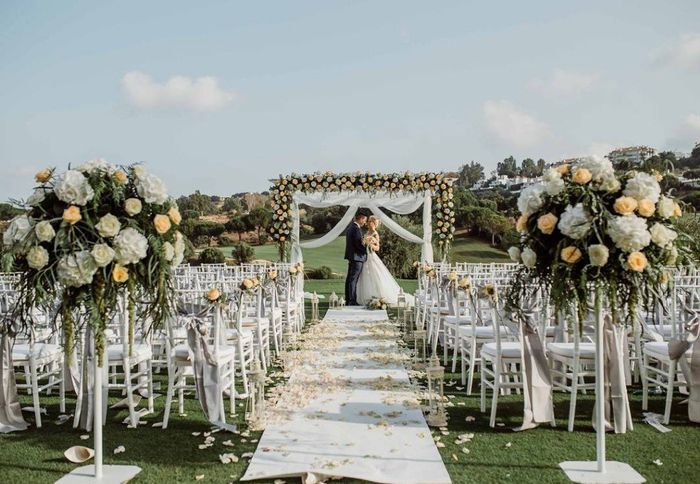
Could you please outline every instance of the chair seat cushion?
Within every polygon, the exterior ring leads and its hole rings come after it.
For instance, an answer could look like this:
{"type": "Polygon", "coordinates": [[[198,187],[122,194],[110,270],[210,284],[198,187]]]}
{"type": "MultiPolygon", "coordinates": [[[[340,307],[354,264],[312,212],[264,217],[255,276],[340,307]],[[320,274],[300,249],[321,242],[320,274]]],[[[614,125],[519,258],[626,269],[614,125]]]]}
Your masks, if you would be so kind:
{"type": "Polygon", "coordinates": [[[259,325],[264,328],[269,328],[270,322],[269,318],[263,317],[248,317],[243,319],[241,322],[244,328],[255,328],[259,325]]]}
{"type": "MultiPolygon", "coordinates": [[[[521,344],[518,342],[501,342],[501,357],[508,358],[519,358],[521,355],[521,344]]],[[[489,356],[494,357],[497,355],[497,347],[496,343],[487,343],[482,346],[481,353],[489,356]]]]}
{"type": "MultiPolygon", "coordinates": [[[[642,351],[646,354],[661,360],[670,361],[669,351],[668,347],[670,343],[663,341],[665,342],[648,342],[644,344],[642,351]]],[[[692,354],[692,347],[685,352],[685,358],[690,358],[692,354]]]]}
{"type": "Polygon", "coordinates": [[[470,318],[465,317],[461,316],[445,316],[444,319],[445,323],[451,325],[463,325],[470,324],[471,321],[470,318]]]}
{"type": "Polygon", "coordinates": [[[243,341],[252,340],[254,338],[252,330],[243,327],[240,333],[236,328],[226,328],[225,333],[226,338],[231,339],[237,339],[241,335],[243,341]]]}
{"type": "MultiPolygon", "coordinates": [[[[131,358],[140,360],[149,359],[152,357],[151,345],[141,344],[134,344],[132,347],[132,354],[131,358]]],[[[124,358],[124,349],[122,344],[112,344],[107,347],[108,361],[123,360],[124,358]]],[[[126,353],[128,354],[128,347],[126,353]]]]}
{"type": "MultiPolygon", "coordinates": [[[[547,348],[550,353],[567,357],[573,358],[575,352],[574,343],[551,342],[547,344],[547,348]]],[[[579,343],[579,358],[593,359],[595,356],[595,343],[579,343]]]]}
{"type": "MultiPolygon", "coordinates": [[[[34,348],[33,357],[38,360],[56,357],[61,354],[62,350],[60,345],[44,343],[35,343],[34,348]]],[[[14,363],[23,362],[28,362],[30,358],[30,345],[28,344],[15,344],[12,349],[12,358],[14,363]]]]}
{"type": "MultiPolygon", "coordinates": [[[[479,326],[473,327],[470,325],[468,326],[463,326],[458,329],[460,335],[464,337],[472,336],[476,336],[477,339],[492,339],[496,336],[492,326],[479,326]]],[[[506,336],[510,334],[510,330],[504,326],[500,326],[500,332],[501,336],[506,336]]]]}

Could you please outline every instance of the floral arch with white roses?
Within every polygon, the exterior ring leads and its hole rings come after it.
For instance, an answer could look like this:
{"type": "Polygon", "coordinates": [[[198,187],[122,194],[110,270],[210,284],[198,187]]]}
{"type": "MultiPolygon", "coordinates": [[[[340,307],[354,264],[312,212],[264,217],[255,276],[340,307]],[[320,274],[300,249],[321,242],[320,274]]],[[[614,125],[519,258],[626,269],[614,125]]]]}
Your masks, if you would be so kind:
{"type": "Polygon", "coordinates": [[[270,231],[273,238],[279,245],[280,258],[295,263],[302,260],[302,248],[316,248],[330,243],[343,233],[359,208],[366,208],[379,218],[386,227],[404,239],[422,245],[421,258],[423,262],[433,263],[433,236],[436,240],[440,257],[446,257],[454,234],[453,180],[442,173],[352,173],[336,174],[327,172],[304,175],[293,174],[278,177],[271,188],[273,212],[273,224],[270,231]],[[347,206],[347,211],[337,225],[323,237],[302,243],[299,237],[299,207],[303,204],[313,207],[347,206]],[[410,214],[423,205],[423,236],[419,237],[406,230],[384,213],[381,208],[400,214],[410,214]],[[437,221],[433,230],[433,218],[437,221]]]}

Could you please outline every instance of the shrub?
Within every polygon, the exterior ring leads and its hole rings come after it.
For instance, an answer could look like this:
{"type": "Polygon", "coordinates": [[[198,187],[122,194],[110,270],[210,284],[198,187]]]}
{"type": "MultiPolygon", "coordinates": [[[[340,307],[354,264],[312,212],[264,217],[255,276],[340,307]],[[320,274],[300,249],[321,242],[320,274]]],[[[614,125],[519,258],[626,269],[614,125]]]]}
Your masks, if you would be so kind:
{"type": "Polygon", "coordinates": [[[207,248],[200,253],[199,258],[200,263],[205,264],[219,264],[224,263],[226,258],[224,254],[221,250],[214,248],[207,248]]]}
{"type": "MultiPolygon", "coordinates": [[[[403,239],[389,230],[380,228],[381,244],[379,255],[391,273],[397,278],[416,278],[416,268],[413,267],[413,262],[420,259],[421,246],[403,239]]],[[[393,219],[409,231],[415,234],[422,234],[422,228],[410,221],[407,217],[398,216],[393,219]]]]}
{"type": "Polygon", "coordinates": [[[250,262],[254,257],[255,253],[253,248],[247,244],[243,243],[239,243],[234,246],[231,252],[232,257],[237,264],[241,264],[250,262]]]}
{"type": "Polygon", "coordinates": [[[232,246],[237,245],[238,241],[232,237],[226,235],[222,235],[218,237],[218,244],[221,246],[232,246]]]}
{"type": "Polygon", "coordinates": [[[204,235],[193,236],[193,242],[194,246],[198,247],[209,246],[210,242],[210,238],[208,236],[204,235]]]}
{"type": "Polygon", "coordinates": [[[333,274],[332,269],[326,266],[322,266],[319,268],[307,269],[305,272],[306,276],[310,279],[325,280],[333,278],[333,274]]]}

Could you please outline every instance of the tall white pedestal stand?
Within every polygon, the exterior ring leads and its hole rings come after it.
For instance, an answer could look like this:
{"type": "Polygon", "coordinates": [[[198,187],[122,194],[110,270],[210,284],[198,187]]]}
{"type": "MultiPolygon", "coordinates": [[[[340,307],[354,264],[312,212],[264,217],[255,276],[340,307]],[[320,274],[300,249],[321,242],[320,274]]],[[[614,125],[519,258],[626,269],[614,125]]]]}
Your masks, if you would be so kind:
{"type": "Polygon", "coordinates": [[[571,481],[579,483],[608,483],[635,484],[647,482],[644,478],[628,464],[614,461],[606,461],[605,436],[604,376],[604,317],[603,319],[601,288],[595,287],[595,334],[596,364],[595,368],[596,380],[595,392],[596,400],[596,447],[597,461],[567,461],[559,464],[571,481]]]}
{"type": "Polygon", "coordinates": [[[113,484],[120,484],[129,481],[141,471],[140,467],[129,465],[103,465],[103,451],[102,428],[103,423],[102,410],[102,380],[104,368],[99,366],[98,357],[95,354],[94,361],[93,417],[94,445],[95,449],[94,464],[78,467],[55,482],[63,484],[86,484],[90,483],[113,484]]]}

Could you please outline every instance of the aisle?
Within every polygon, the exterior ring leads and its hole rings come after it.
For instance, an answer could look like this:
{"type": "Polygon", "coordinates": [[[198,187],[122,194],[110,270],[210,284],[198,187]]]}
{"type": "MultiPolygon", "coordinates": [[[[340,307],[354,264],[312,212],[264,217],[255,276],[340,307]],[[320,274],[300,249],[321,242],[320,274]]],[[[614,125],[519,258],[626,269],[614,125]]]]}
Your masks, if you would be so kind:
{"type": "Polygon", "coordinates": [[[342,310],[330,310],[322,322],[311,328],[304,338],[300,351],[290,352],[286,357],[289,381],[280,387],[279,401],[270,414],[270,420],[247,470],[242,480],[301,476],[309,483],[332,475],[386,483],[449,483],[450,479],[419,407],[419,403],[409,384],[408,373],[403,364],[404,355],[398,351],[396,326],[387,323],[387,312],[347,308],[342,310]]]}

